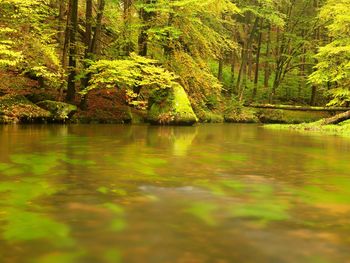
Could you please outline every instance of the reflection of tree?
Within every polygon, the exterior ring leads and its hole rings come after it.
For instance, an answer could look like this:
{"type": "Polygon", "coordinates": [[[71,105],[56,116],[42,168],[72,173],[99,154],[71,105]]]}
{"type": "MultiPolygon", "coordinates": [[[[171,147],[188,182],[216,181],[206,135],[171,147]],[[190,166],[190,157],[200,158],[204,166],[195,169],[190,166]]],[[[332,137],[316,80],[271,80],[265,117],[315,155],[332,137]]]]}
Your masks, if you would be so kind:
{"type": "Polygon", "coordinates": [[[171,126],[167,126],[155,127],[151,126],[148,128],[147,139],[147,145],[152,147],[163,148],[168,150],[171,147],[173,155],[181,157],[187,155],[187,151],[193,142],[196,137],[198,133],[198,127],[185,127],[171,126]]]}
{"type": "Polygon", "coordinates": [[[37,200],[41,198],[46,198],[56,193],[59,189],[50,181],[58,174],[53,169],[58,166],[62,155],[49,153],[50,154],[14,154],[10,156],[11,163],[2,164],[1,174],[7,175],[6,179],[0,182],[1,209],[0,218],[5,223],[2,228],[2,237],[9,244],[16,244],[28,241],[34,241],[46,243],[48,242],[55,247],[59,248],[70,247],[75,243],[70,236],[70,231],[69,227],[62,223],[58,222],[49,215],[44,207],[36,204],[37,200]]]}

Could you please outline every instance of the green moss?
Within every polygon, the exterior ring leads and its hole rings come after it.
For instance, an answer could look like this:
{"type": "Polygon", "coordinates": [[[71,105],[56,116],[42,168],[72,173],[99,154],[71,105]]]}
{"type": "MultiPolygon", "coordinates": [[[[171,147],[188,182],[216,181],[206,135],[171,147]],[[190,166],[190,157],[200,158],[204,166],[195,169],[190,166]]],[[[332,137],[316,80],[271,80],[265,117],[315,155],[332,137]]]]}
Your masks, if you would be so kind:
{"type": "Polygon", "coordinates": [[[223,123],[224,121],[224,117],[221,109],[217,109],[215,110],[207,108],[209,107],[205,104],[195,104],[193,108],[195,113],[198,118],[200,122],[205,123],[223,123]]]}
{"type": "Polygon", "coordinates": [[[193,111],[192,107],[185,91],[181,86],[178,85],[169,90],[165,90],[161,93],[157,92],[152,96],[150,100],[151,104],[149,111],[148,118],[151,123],[156,124],[163,124],[186,125],[192,125],[198,121],[197,117],[193,111]]]}
{"type": "Polygon", "coordinates": [[[341,136],[350,137],[350,121],[348,121],[341,123],[337,125],[321,125],[322,121],[317,121],[317,122],[292,125],[285,125],[277,124],[269,125],[265,125],[265,128],[271,129],[286,130],[293,130],[305,133],[315,133],[327,135],[337,135],[341,136]]]}
{"type": "Polygon", "coordinates": [[[327,112],[317,111],[296,111],[288,110],[266,109],[262,109],[257,111],[257,116],[262,123],[286,124],[291,124],[308,123],[317,121],[323,118],[330,117],[328,113],[327,112]]]}
{"type": "Polygon", "coordinates": [[[71,117],[77,110],[77,106],[61,102],[54,101],[48,100],[44,100],[46,101],[39,102],[37,105],[42,108],[49,111],[51,115],[52,120],[57,121],[63,121],[63,122],[71,117]]]}
{"type": "Polygon", "coordinates": [[[225,121],[231,123],[258,123],[259,121],[259,119],[257,118],[255,109],[244,107],[234,107],[226,110],[225,117],[225,121]]]}
{"type": "Polygon", "coordinates": [[[218,113],[207,110],[200,110],[202,111],[198,111],[197,115],[200,121],[200,122],[209,123],[222,123],[224,122],[224,118],[223,115],[218,113]]]}

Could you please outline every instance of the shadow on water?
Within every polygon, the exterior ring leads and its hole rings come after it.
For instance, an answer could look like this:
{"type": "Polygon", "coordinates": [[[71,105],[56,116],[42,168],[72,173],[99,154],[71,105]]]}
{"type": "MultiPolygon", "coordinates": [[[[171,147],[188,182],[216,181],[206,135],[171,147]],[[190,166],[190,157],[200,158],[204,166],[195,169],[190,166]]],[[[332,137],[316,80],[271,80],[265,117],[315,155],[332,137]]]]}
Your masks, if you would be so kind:
{"type": "Polygon", "coordinates": [[[65,126],[54,125],[50,126],[0,126],[0,261],[5,263],[28,262],[50,263],[57,262],[221,262],[345,262],[349,259],[350,231],[350,165],[347,159],[350,151],[350,141],[335,137],[316,137],[278,131],[267,131],[256,125],[205,125],[193,127],[173,127],[98,125],[77,125],[65,126]]]}

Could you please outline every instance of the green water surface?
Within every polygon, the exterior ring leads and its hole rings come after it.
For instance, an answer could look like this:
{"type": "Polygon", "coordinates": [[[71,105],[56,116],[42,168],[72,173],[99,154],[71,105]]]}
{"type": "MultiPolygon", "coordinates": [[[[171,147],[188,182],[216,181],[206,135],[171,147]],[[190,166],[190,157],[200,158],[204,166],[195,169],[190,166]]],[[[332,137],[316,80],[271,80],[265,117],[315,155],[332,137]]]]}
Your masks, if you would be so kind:
{"type": "Polygon", "coordinates": [[[165,127],[102,125],[42,126],[0,126],[0,262],[7,263],[129,263],[216,263],[247,262],[346,263],[350,261],[350,140],[338,137],[300,134],[287,131],[267,130],[255,125],[228,125],[203,125],[195,127],[165,127]]]}

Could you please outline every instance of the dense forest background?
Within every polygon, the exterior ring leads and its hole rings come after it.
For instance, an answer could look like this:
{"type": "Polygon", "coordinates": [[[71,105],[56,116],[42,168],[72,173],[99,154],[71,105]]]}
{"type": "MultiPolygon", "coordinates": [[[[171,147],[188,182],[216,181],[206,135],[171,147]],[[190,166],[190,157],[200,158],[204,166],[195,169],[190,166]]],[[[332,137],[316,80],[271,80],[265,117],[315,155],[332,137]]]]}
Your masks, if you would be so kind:
{"type": "Polygon", "coordinates": [[[3,85],[7,75],[10,85],[19,76],[35,81],[37,88],[56,93],[57,99],[78,105],[82,109],[87,109],[95,98],[93,92],[97,89],[111,90],[105,94],[122,97],[128,106],[145,110],[151,102],[158,99],[171,88],[181,86],[185,91],[195,112],[199,118],[209,112],[221,111],[225,108],[254,103],[349,106],[350,96],[350,0],[79,0],[0,0],[0,66],[3,85]]]}

